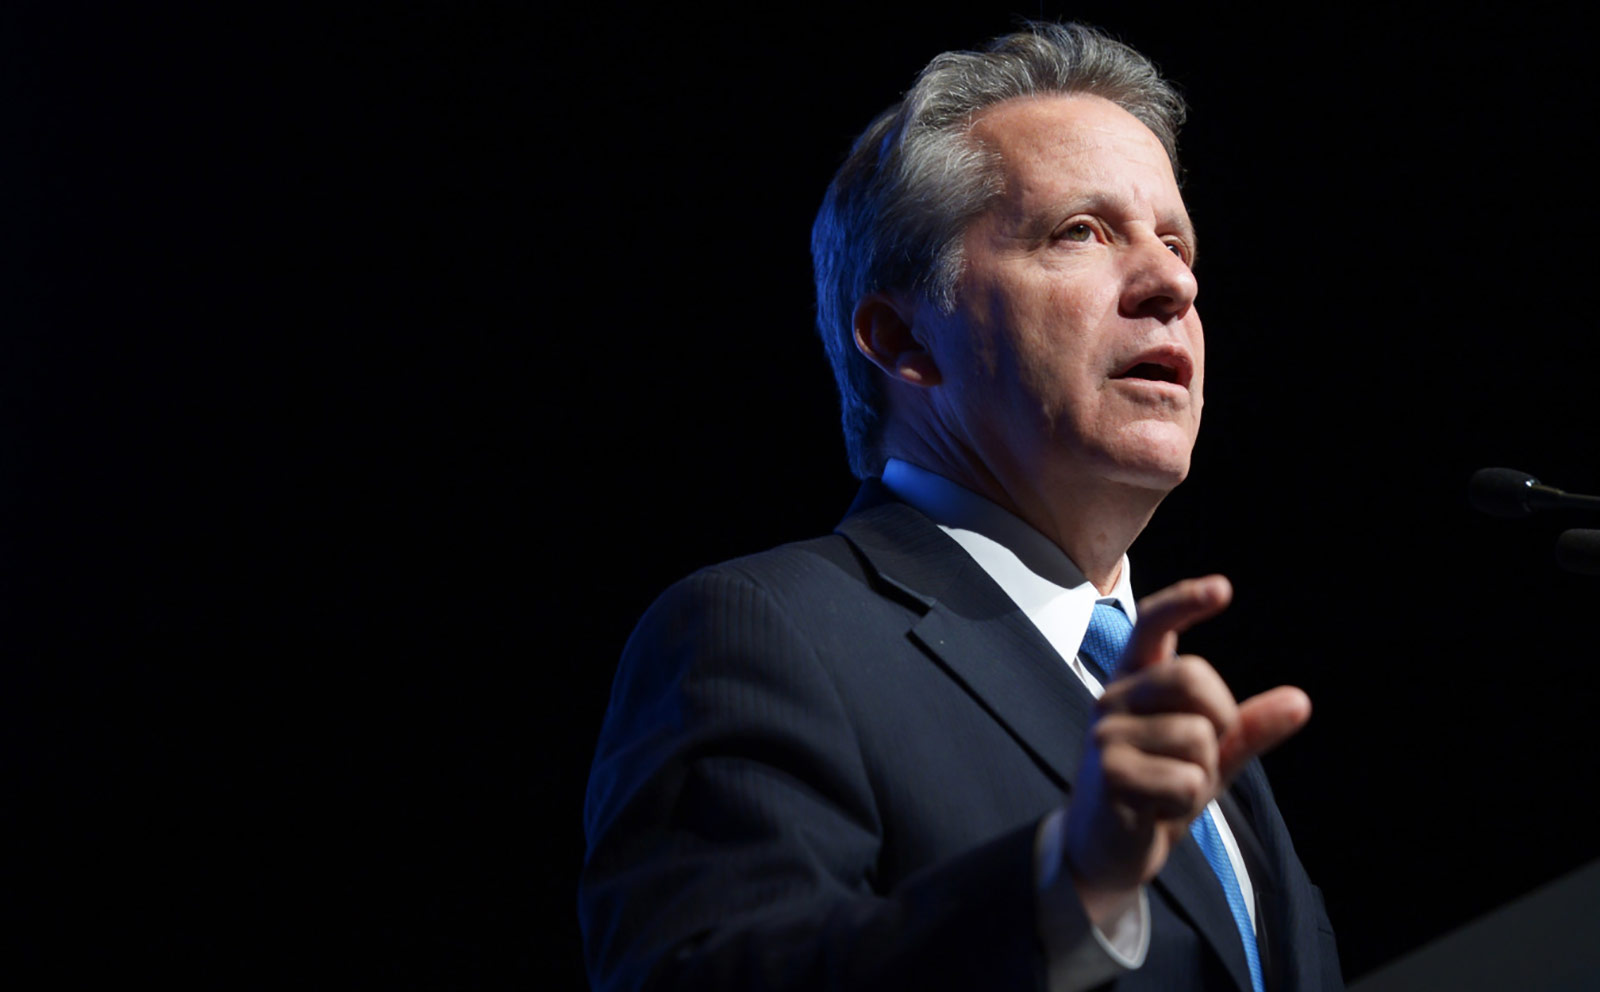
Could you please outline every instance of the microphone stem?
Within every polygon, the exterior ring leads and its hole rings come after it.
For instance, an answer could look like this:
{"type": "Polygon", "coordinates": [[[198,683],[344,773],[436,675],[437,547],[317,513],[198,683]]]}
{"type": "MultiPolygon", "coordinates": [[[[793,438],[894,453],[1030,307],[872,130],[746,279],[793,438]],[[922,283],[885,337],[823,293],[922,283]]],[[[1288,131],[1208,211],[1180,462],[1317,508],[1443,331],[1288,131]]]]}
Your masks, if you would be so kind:
{"type": "Polygon", "coordinates": [[[1538,486],[1529,488],[1527,504],[1533,510],[1561,509],[1600,510],[1600,497],[1569,493],[1547,487],[1538,486]]]}

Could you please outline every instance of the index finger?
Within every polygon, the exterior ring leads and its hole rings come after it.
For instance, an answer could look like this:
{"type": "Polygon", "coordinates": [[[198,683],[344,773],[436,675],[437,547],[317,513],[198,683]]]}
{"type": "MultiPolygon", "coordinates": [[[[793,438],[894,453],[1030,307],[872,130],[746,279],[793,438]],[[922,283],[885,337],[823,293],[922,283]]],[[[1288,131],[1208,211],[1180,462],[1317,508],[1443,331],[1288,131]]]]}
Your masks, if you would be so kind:
{"type": "Polygon", "coordinates": [[[1121,673],[1129,673],[1172,660],[1176,655],[1177,634],[1223,611],[1231,603],[1232,585],[1223,575],[1214,575],[1180,581],[1141,600],[1138,606],[1138,618],[1124,652],[1119,669],[1121,673]]]}

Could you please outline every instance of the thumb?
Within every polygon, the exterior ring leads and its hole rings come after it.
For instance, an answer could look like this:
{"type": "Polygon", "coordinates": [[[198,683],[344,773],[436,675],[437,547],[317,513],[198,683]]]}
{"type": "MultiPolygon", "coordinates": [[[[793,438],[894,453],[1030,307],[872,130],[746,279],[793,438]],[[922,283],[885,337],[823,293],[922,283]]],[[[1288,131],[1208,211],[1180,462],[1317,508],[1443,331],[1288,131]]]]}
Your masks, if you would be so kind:
{"type": "Polygon", "coordinates": [[[1269,751],[1299,731],[1310,720],[1311,702],[1304,690],[1291,686],[1280,686],[1247,699],[1239,703],[1237,724],[1219,742],[1219,775],[1223,783],[1230,783],[1239,770],[1251,759],[1269,751]]]}

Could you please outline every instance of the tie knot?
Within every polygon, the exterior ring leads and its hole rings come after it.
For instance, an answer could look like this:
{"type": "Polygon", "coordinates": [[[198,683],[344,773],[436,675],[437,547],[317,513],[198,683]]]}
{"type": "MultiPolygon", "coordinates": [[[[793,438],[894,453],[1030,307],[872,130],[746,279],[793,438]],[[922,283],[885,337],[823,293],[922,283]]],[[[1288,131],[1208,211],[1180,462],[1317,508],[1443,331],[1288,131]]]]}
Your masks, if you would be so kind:
{"type": "Polygon", "coordinates": [[[1098,672],[1102,682],[1109,682],[1114,675],[1123,652],[1131,637],[1132,624],[1119,605],[1097,601],[1094,607],[1080,651],[1098,672]]]}

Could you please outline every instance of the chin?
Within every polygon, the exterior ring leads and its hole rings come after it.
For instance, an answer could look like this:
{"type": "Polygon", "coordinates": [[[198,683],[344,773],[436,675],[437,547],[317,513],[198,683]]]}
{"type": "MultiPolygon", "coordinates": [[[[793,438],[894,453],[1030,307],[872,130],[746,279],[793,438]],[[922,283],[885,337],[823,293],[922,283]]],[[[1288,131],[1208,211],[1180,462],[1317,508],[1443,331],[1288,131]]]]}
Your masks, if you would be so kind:
{"type": "Polygon", "coordinates": [[[1137,465],[1119,464],[1104,474],[1108,479],[1130,487],[1147,490],[1164,494],[1174,489],[1185,480],[1188,474],[1188,465],[1186,461],[1182,466],[1162,465],[1137,465]]]}
{"type": "Polygon", "coordinates": [[[1187,478],[1190,470],[1193,437],[1186,432],[1176,433],[1170,430],[1154,432],[1154,436],[1139,436],[1134,443],[1111,446],[1099,453],[1099,473],[1106,479],[1131,487],[1165,493],[1175,488],[1187,478]]]}

